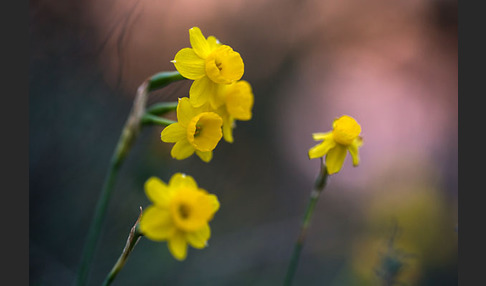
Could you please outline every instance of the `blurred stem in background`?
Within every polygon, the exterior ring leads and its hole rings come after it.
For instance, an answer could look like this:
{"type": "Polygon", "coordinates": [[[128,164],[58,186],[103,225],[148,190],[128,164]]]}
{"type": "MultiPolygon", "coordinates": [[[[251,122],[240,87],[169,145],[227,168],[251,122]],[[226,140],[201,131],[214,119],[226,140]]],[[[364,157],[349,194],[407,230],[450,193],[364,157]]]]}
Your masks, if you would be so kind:
{"type": "Polygon", "coordinates": [[[391,237],[388,239],[385,252],[380,254],[380,263],[379,267],[375,270],[375,274],[378,276],[381,281],[380,285],[387,286],[406,284],[398,281],[397,280],[400,275],[403,271],[407,264],[407,260],[415,256],[398,249],[394,246],[397,235],[399,230],[398,224],[395,220],[392,230],[391,237]]]}
{"type": "Polygon", "coordinates": [[[111,284],[120,270],[122,269],[126,262],[130,253],[137,243],[141,236],[143,236],[139,229],[139,222],[142,215],[142,209],[140,206],[140,214],[137,220],[131,230],[128,237],[125,247],[122,252],[122,253],[103,283],[103,286],[107,286],[111,284]]]}
{"type": "Polygon", "coordinates": [[[314,187],[310,195],[310,199],[306,209],[304,217],[302,223],[299,236],[295,244],[291,259],[286,275],[284,283],[285,286],[290,286],[292,282],[297,266],[299,258],[306,236],[307,230],[310,224],[312,216],[314,212],[315,206],[322,191],[325,188],[328,176],[327,168],[323,161],[323,158],[321,158],[321,168],[317,178],[315,182],[314,187]]]}
{"type": "MultiPolygon", "coordinates": [[[[164,72],[158,73],[147,79],[139,86],[132,108],[114,152],[112,156],[102,189],[96,207],[94,216],[87,236],[87,240],[82,255],[81,260],[76,279],[76,285],[85,285],[87,282],[91,264],[99,237],[107,208],[119,169],[132,146],[140,130],[141,124],[157,124],[166,126],[174,122],[146,113],[146,104],[149,92],[166,86],[173,82],[184,79],[177,70],[172,72],[164,72]]],[[[159,116],[165,113],[176,109],[177,102],[154,106],[152,110],[159,116]]]]}

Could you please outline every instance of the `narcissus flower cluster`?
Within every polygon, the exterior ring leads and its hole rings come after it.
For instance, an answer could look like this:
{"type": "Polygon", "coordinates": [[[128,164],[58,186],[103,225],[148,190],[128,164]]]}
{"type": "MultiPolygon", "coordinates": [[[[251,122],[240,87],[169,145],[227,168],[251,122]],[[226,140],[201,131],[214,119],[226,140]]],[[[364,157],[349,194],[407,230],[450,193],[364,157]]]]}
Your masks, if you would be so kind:
{"type": "Polygon", "coordinates": [[[209,162],[212,158],[212,152],[222,137],[227,142],[233,142],[233,130],[236,120],[246,121],[251,119],[254,97],[251,86],[247,81],[241,80],[244,73],[244,63],[239,53],[233,50],[230,46],[221,44],[214,36],[205,37],[197,26],[189,30],[191,48],[184,48],[179,51],[172,62],[180,74],[187,79],[194,80],[191,86],[188,99],[184,98],[180,99],[177,111],[178,122],[170,125],[162,131],[161,138],[164,142],[176,143],[171,151],[171,157],[181,160],[188,157],[195,153],[205,162],[209,162]]]}
{"type": "Polygon", "coordinates": [[[333,125],[333,130],[325,133],[313,133],[312,136],[315,141],[324,140],[321,143],[311,148],[308,153],[310,159],[318,158],[326,156],[325,161],[328,173],[333,174],[339,172],[343,165],[347,152],[349,152],[352,158],[354,167],[355,166],[359,165],[359,154],[358,149],[362,146],[363,142],[361,135],[361,127],[355,119],[349,116],[345,115],[334,120],[333,125]]]}
{"type": "Polygon", "coordinates": [[[152,177],[147,180],[145,184],[145,193],[149,199],[153,204],[146,209],[142,215],[139,225],[141,233],[148,238],[155,241],[167,241],[170,253],[178,260],[183,260],[186,258],[188,245],[198,249],[206,247],[211,234],[209,224],[220,205],[216,196],[199,187],[192,177],[181,173],[176,173],[171,178],[168,184],[156,177],[152,177]]]}

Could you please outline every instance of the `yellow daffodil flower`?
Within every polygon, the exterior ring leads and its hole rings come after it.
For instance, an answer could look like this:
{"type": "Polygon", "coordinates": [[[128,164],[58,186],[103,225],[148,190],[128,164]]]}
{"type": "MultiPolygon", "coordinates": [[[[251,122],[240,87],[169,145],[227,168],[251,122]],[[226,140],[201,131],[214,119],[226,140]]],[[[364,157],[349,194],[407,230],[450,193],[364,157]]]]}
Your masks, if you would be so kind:
{"type": "Polygon", "coordinates": [[[149,206],[143,213],[139,225],[140,231],[148,238],[155,241],[167,241],[170,253],[178,260],[184,260],[187,255],[187,246],[188,244],[195,248],[200,249],[205,247],[210,236],[210,228],[208,222],[211,221],[215,213],[219,208],[220,204],[216,196],[198,187],[194,179],[190,176],[179,173],[175,173],[171,178],[168,185],[156,177],[152,177],[147,180],[145,184],[145,193],[153,205],[149,206]]]}
{"type": "Polygon", "coordinates": [[[216,112],[223,118],[223,138],[228,142],[233,142],[233,137],[232,130],[235,126],[235,120],[247,121],[251,119],[252,115],[251,109],[252,109],[254,101],[254,97],[251,86],[247,81],[242,80],[232,84],[221,87],[218,91],[218,95],[224,103],[216,112]]]}
{"type": "Polygon", "coordinates": [[[167,126],[161,133],[161,140],[164,142],[175,143],[171,151],[171,156],[176,159],[181,160],[191,156],[194,152],[205,162],[209,162],[212,158],[213,153],[212,151],[216,146],[222,137],[222,128],[223,120],[217,113],[208,111],[207,107],[194,108],[191,104],[188,98],[180,98],[177,107],[177,116],[178,122],[167,126]]]}
{"type": "Polygon", "coordinates": [[[323,142],[311,148],[308,153],[310,159],[318,158],[326,156],[326,161],[325,161],[329,175],[339,172],[344,162],[348,150],[351,155],[353,160],[353,165],[355,166],[359,165],[359,154],[358,149],[362,144],[362,138],[359,136],[361,132],[361,127],[354,118],[345,115],[333,121],[333,130],[325,133],[313,133],[313,140],[323,140],[323,142]]]}
{"type": "Polygon", "coordinates": [[[222,85],[230,84],[241,79],[244,73],[244,64],[240,54],[227,45],[222,45],[215,37],[211,36],[206,39],[198,27],[194,27],[189,30],[190,40],[192,48],[184,48],[179,51],[172,62],[183,77],[190,79],[194,81],[190,89],[189,95],[191,102],[195,107],[199,107],[209,102],[214,110],[224,103],[216,97],[218,85],[222,85]]]}

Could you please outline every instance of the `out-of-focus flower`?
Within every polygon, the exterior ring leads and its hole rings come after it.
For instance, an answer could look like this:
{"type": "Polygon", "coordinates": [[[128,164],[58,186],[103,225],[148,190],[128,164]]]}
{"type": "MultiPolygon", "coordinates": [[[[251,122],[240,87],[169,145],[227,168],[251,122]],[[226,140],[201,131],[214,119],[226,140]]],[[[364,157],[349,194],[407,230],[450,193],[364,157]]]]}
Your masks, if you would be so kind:
{"type": "Polygon", "coordinates": [[[181,160],[190,156],[195,152],[203,161],[208,162],[212,159],[212,150],[215,148],[222,137],[222,131],[223,119],[217,113],[209,111],[206,107],[202,107],[196,108],[191,105],[188,98],[180,98],[177,107],[177,116],[178,122],[167,126],[161,133],[161,140],[164,142],[175,143],[171,151],[171,156],[176,159],[181,160]]]}
{"type": "Polygon", "coordinates": [[[358,236],[353,244],[350,264],[356,284],[365,286],[372,285],[398,285],[401,283],[408,285],[416,285],[420,279],[423,270],[420,262],[408,249],[398,248],[396,246],[390,247],[386,237],[376,237],[364,236],[358,236]],[[394,284],[386,284],[386,282],[393,282],[397,282],[394,284]]]}
{"type": "Polygon", "coordinates": [[[223,86],[218,89],[218,97],[225,103],[215,111],[223,118],[223,136],[226,142],[233,142],[233,129],[235,126],[235,120],[247,121],[251,119],[252,115],[252,109],[254,101],[254,97],[251,86],[247,81],[242,80],[232,84],[223,86]]]}
{"type": "Polygon", "coordinates": [[[152,177],[147,180],[145,184],[145,192],[147,196],[153,204],[146,209],[141,218],[140,223],[140,231],[148,238],[155,241],[167,241],[169,250],[176,260],[184,260],[187,255],[187,246],[188,244],[195,248],[201,249],[206,246],[211,233],[208,222],[211,221],[215,213],[219,208],[219,202],[216,196],[198,187],[194,179],[190,176],[180,173],[176,173],[171,178],[168,185],[156,177],[152,177]]]}
{"type": "Polygon", "coordinates": [[[211,36],[206,39],[198,27],[189,28],[190,41],[192,48],[184,48],[179,51],[172,62],[181,75],[194,81],[190,89],[190,98],[191,102],[195,107],[199,107],[209,102],[214,110],[224,103],[216,96],[218,85],[224,85],[233,83],[241,79],[244,73],[244,63],[239,53],[235,51],[229,46],[221,44],[215,37],[211,36]]]}
{"type": "Polygon", "coordinates": [[[395,279],[405,285],[424,285],[423,280],[430,270],[443,268],[455,261],[457,253],[457,235],[454,230],[454,221],[451,209],[440,190],[422,183],[414,182],[407,184],[402,184],[393,179],[389,184],[379,186],[379,190],[374,193],[366,204],[363,215],[366,221],[364,225],[366,232],[354,237],[351,259],[352,269],[359,280],[359,285],[378,285],[382,275],[390,274],[395,267],[401,266],[395,274],[395,279]],[[390,247],[390,230],[394,230],[392,249],[390,247]]]}
{"type": "Polygon", "coordinates": [[[311,148],[308,153],[310,159],[318,158],[326,156],[326,164],[329,175],[339,172],[344,162],[348,150],[352,157],[354,166],[359,165],[359,154],[358,149],[362,144],[362,138],[359,136],[361,132],[361,127],[355,119],[349,116],[345,115],[333,121],[333,130],[325,133],[313,133],[313,139],[317,141],[319,140],[323,140],[323,142],[311,148]]]}
{"type": "Polygon", "coordinates": [[[419,260],[429,265],[439,266],[445,263],[449,263],[454,254],[457,240],[457,236],[454,230],[454,221],[452,217],[452,212],[442,192],[434,187],[423,185],[420,183],[410,183],[406,186],[391,186],[376,194],[375,198],[368,202],[367,216],[369,227],[376,233],[382,232],[393,218],[399,227],[399,233],[395,240],[395,245],[398,247],[416,255],[419,260]]]}

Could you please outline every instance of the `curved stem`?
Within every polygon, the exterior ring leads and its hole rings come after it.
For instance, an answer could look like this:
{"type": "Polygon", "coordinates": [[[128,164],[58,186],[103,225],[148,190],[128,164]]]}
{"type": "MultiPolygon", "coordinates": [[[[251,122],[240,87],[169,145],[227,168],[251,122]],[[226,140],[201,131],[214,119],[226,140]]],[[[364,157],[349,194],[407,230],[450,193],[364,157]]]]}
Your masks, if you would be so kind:
{"type": "Polygon", "coordinates": [[[154,75],[143,82],[138,89],[131,111],[123,129],[115,150],[112,156],[101,192],[95,209],[95,213],[87,236],[87,240],[83,251],[79,268],[77,274],[75,284],[81,286],[87,283],[89,273],[94,254],[100,235],[102,226],[108,205],[119,169],[135,140],[139,132],[141,125],[141,119],[145,113],[148,92],[161,88],[173,82],[184,79],[177,71],[175,72],[162,72],[154,75]]]}
{"type": "Polygon", "coordinates": [[[103,283],[103,286],[107,286],[111,284],[117,275],[119,271],[123,268],[127,260],[129,255],[143,234],[139,231],[138,224],[142,215],[142,209],[140,206],[140,214],[137,220],[131,230],[129,235],[125,246],[122,253],[103,283]]]}
{"type": "Polygon", "coordinates": [[[300,255],[306,236],[308,227],[309,227],[314,210],[320,194],[325,187],[327,182],[328,174],[327,169],[321,157],[321,169],[319,174],[315,182],[315,184],[310,196],[310,199],[306,209],[304,217],[302,222],[299,236],[295,244],[291,259],[286,275],[284,283],[285,286],[290,286],[292,282],[297,266],[300,255]]]}

